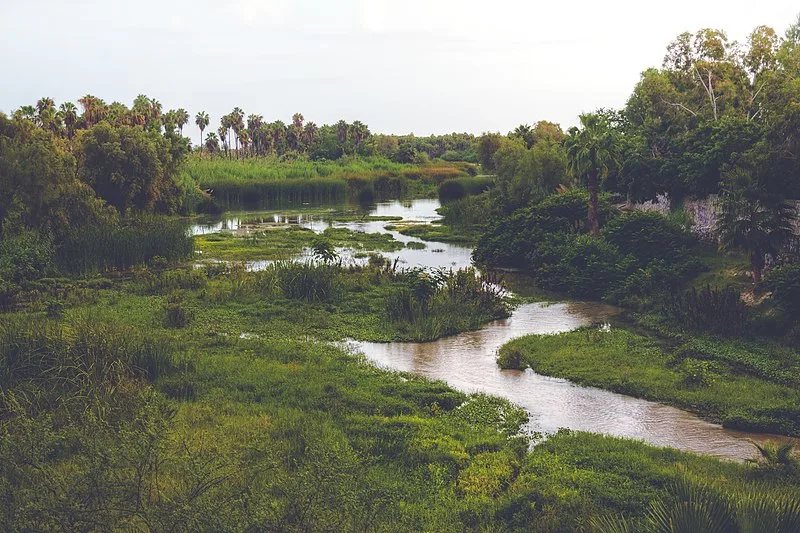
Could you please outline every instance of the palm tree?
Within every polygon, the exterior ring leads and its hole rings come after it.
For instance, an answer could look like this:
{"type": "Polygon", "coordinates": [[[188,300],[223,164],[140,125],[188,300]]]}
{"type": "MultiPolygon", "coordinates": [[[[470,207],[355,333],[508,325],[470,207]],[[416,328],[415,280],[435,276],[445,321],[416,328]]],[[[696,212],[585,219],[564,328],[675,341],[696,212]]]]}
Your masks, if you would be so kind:
{"type": "Polygon", "coordinates": [[[335,126],[337,134],[337,138],[340,145],[342,151],[342,155],[346,154],[345,153],[345,148],[347,140],[348,135],[349,125],[343,120],[339,120],[335,126]]]}
{"type": "Polygon", "coordinates": [[[202,154],[203,140],[203,135],[205,128],[209,125],[210,121],[208,114],[204,111],[196,113],[195,122],[198,127],[200,131],[200,141],[199,145],[202,154]]]}
{"type": "Polygon", "coordinates": [[[42,97],[37,101],[36,106],[37,111],[40,113],[45,109],[54,108],[55,104],[53,99],[49,97],[42,97]]]}
{"type": "Polygon", "coordinates": [[[219,143],[218,138],[216,133],[210,132],[206,137],[205,141],[205,145],[208,151],[212,154],[219,149],[219,143]]]}
{"type": "Polygon", "coordinates": [[[599,236],[598,196],[599,178],[608,175],[609,165],[615,161],[615,135],[607,119],[599,114],[593,113],[580,115],[581,128],[574,127],[569,130],[569,135],[565,141],[569,167],[575,176],[587,176],[589,194],[588,217],[589,232],[593,236],[599,236]]]}
{"type": "Polygon", "coordinates": [[[368,138],[371,134],[367,126],[356,119],[350,127],[351,136],[353,141],[354,149],[354,155],[358,155],[358,150],[363,141],[368,138]]]}
{"type": "Polygon", "coordinates": [[[720,240],[720,248],[727,251],[741,250],[749,254],[753,280],[757,283],[761,281],[767,255],[776,256],[792,234],[792,223],[797,215],[793,207],[782,198],[777,198],[762,192],[758,185],[746,171],[738,169],[730,175],[730,185],[723,190],[720,206],[721,212],[716,225],[720,240]]]}
{"type": "Polygon", "coordinates": [[[527,148],[531,148],[533,146],[534,142],[533,130],[531,126],[527,124],[521,124],[514,129],[511,135],[518,138],[522,139],[525,143],[527,148]]]}
{"type": "Polygon", "coordinates": [[[19,110],[20,113],[23,119],[34,120],[36,115],[36,107],[29,105],[21,106],[19,110]]]}
{"type": "Polygon", "coordinates": [[[182,137],[182,129],[188,122],[190,118],[189,114],[184,108],[179,108],[175,113],[176,124],[178,128],[180,134],[182,137]]]}
{"type": "Polygon", "coordinates": [[[223,145],[223,149],[225,149],[227,154],[228,150],[227,136],[228,134],[228,127],[226,121],[227,116],[224,116],[219,127],[217,131],[220,139],[223,145]]]}
{"type": "Polygon", "coordinates": [[[61,103],[60,110],[62,115],[68,138],[71,139],[74,135],[78,118],[77,109],[74,103],[70,102],[61,103]]]}
{"type": "Polygon", "coordinates": [[[308,122],[305,126],[303,134],[303,141],[306,151],[310,150],[311,147],[318,134],[319,129],[317,125],[313,122],[308,122]]]}
{"type": "Polygon", "coordinates": [[[247,124],[247,129],[252,143],[253,151],[259,154],[261,145],[259,131],[263,123],[263,116],[255,114],[248,115],[247,124]]]}

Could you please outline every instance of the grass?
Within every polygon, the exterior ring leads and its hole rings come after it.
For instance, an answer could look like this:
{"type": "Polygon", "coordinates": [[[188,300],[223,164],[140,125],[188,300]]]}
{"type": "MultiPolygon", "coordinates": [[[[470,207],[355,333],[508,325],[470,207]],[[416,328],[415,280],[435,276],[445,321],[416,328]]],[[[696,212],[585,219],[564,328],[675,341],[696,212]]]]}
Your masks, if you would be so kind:
{"type": "MultiPolygon", "coordinates": [[[[0,317],[0,530],[297,531],[587,531],[592,518],[620,514],[635,522],[647,513],[652,502],[670,497],[669,486],[682,478],[723,487],[729,493],[797,497],[800,480],[777,468],[733,463],[601,435],[562,431],[533,447],[517,432],[527,415],[503,399],[459,392],[442,383],[379,369],[331,342],[349,338],[377,341],[431,339],[474,328],[509,311],[509,303],[482,285],[471,270],[450,274],[399,270],[375,257],[364,267],[278,262],[257,273],[224,263],[197,269],[158,261],[117,275],[40,279],[20,310],[0,317]]],[[[768,416],[781,421],[797,410],[796,360],[788,350],[770,364],[771,345],[757,351],[733,344],[716,346],[711,338],[684,348],[683,359],[698,363],[672,365],[676,355],[647,339],[623,331],[608,333],[582,331],[557,337],[525,338],[514,343],[546,343],[541,359],[554,368],[638,390],[651,386],[658,392],[752,418],[761,407],[786,410],[768,416]],[[706,359],[721,367],[703,366],[706,359]]],[[[254,253],[278,259],[320,237],[300,229],[276,229],[248,238],[224,235],[196,237],[197,246],[209,255],[254,259],[254,253]]],[[[366,249],[399,244],[385,236],[334,230],[324,237],[341,245],[366,249]]]]}
{"type": "Polygon", "coordinates": [[[478,231],[473,231],[468,228],[457,227],[441,224],[432,223],[430,224],[391,224],[384,227],[388,230],[395,230],[404,235],[415,237],[426,241],[441,242],[445,242],[470,246],[474,244],[479,236],[478,231]]]}
{"type": "Polygon", "coordinates": [[[304,160],[282,161],[275,158],[252,158],[237,160],[191,157],[182,172],[181,181],[196,183],[203,189],[212,191],[214,198],[225,206],[272,207],[287,205],[334,203],[352,200],[371,201],[375,198],[396,198],[402,196],[433,196],[439,183],[445,180],[466,177],[468,164],[439,162],[422,165],[400,164],[381,158],[343,159],[335,161],[312,161],[304,160]]]}
{"type": "Polygon", "coordinates": [[[342,228],[329,228],[320,235],[311,230],[293,226],[288,227],[278,227],[257,232],[244,236],[235,235],[230,233],[219,233],[195,236],[195,246],[201,253],[201,257],[229,261],[262,260],[274,260],[289,259],[298,255],[318,241],[323,240],[336,247],[360,251],[382,251],[387,252],[396,251],[405,247],[404,243],[397,241],[389,233],[365,233],[342,228]]]}
{"type": "MultiPolygon", "coordinates": [[[[800,393],[796,381],[796,373],[788,372],[795,381],[789,382],[767,372],[757,372],[739,363],[747,352],[740,347],[738,351],[719,349],[708,350],[696,340],[670,352],[650,338],[623,330],[607,332],[586,329],[557,335],[535,335],[513,340],[500,349],[498,363],[505,368],[530,368],[539,373],[568,379],[577,383],[598,387],[621,393],[667,403],[696,412],[727,427],[800,436],[800,393]]],[[[766,367],[770,353],[749,352],[749,359],[759,358],[766,367]]],[[[782,363],[776,357],[769,366],[776,372],[782,363]]],[[[798,365],[798,355],[792,353],[792,365],[798,365]]]]}
{"type": "Polygon", "coordinates": [[[115,269],[122,270],[148,263],[154,260],[158,262],[180,262],[192,257],[193,249],[193,241],[182,221],[157,217],[135,219],[116,225],[98,226],[84,229],[69,236],[66,241],[56,250],[56,261],[62,270],[72,273],[84,273],[101,272],[115,269]]]}

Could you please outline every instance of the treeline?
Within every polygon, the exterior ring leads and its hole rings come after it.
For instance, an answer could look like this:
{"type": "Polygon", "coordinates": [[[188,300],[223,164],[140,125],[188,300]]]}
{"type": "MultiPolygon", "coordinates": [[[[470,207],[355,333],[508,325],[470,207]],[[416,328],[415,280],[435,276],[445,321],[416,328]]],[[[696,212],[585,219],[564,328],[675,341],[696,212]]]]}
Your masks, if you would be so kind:
{"type": "MultiPolygon", "coordinates": [[[[705,28],[693,34],[682,33],[669,45],[661,68],[651,68],[644,71],[625,107],[619,110],[601,109],[592,114],[592,135],[604,137],[611,151],[599,169],[603,188],[635,201],[648,200],[666,192],[674,201],[688,196],[701,197],[722,192],[729,176],[738,172],[747,172],[764,192],[800,199],[800,19],[781,37],[771,27],[759,26],[741,43],[730,40],[724,31],[705,28]]],[[[536,159],[530,152],[544,135],[558,143],[563,136],[555,125],[541,122],[532,128],[523,124],[507,136],[487,133],[479,139],[479,157],[485,169],[495,171],[502,182],[523,182],[520,192],[527,193],[531,187],[552,190],[552,180],[568,179],[562,172],[564,152],[552,149],[559,165],[544,174],[531,163],[536,159]]],[[[568,136],[575,137],[586,125],[585,121],[568,136]]],[[[585,179],[586,173],[575,172],[573,176],[585,179]]]]}
{"type": "Polygon", "coordinates": [[[466,133],[457,133],[426,137],[373,134],[367,125],[357,120],[351,123],[341,120],[333,124],[318,125],[306,119],[301,113],[294,114],[289,125],[281,121],[266,122],[262,114],[251,114],[246,117],[243,109],[237,107],[230,113],[222,116],[217,131],[203,135],[210,122],[210,118],[206,112],[199,112],[195,119],[204,143],[197,149],[213,155],[224,155],[230,158],[241,158],[257,156],[276,156],[282,158],[306,157],[312,160],[335,160],[349,156],[360,157],[379,156],[400,163],[426,163],[431,159],[477,162],[477,141],[474,135],[466,133]]]}

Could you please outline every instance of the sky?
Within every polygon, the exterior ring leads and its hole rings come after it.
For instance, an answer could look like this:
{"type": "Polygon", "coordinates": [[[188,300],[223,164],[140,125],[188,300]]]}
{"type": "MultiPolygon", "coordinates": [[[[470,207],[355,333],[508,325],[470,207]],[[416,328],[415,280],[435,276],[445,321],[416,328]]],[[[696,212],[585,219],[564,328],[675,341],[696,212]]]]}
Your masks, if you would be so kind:
{"type": "Polygon", "coordinates": [[[622,108],[643,70],[661,64],[667,45],[680,33],[708,27],[724,29],[732,39],[742,41],[758,24],[770,25],[782,34],[800,13],[800,5],[791,0],[674,0],[668,3],[612,0],[533,1],[529,0],[81,0],[0,0],[0,110],[7,113],[47,95],[59,103],[91,93],[109,102],[117,100],[130,105],[138,93],[159,99],[165,109],[184,107],[193,116],[188,132],[196,143],[198,137],[193,118],[196,112],[205,109],[215,130],[220,116],[237,106],[267,119],[289,121],[296,111],[318,124],[362,120],[373,132],[426,135],[433,133],[507,131],[522,123],[550,120],[567,127],[576,123],[578,114],[600,108],[622,108]]]}

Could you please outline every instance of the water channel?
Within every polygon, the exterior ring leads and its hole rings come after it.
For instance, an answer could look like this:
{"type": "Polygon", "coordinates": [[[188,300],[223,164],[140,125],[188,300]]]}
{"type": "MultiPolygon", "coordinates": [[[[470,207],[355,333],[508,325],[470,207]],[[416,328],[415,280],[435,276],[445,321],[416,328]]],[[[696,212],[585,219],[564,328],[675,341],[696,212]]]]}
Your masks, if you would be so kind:
{"type": "MultiPolygon", "coordinates": [[[[562,427],[642,440],[652,444],[737,460],[754,457],[755,449],[751,441],[761,442],[782,437],[730,430],[704,420],[686,411],[662,404],[590,387],[578,386],[566,380],[542,376],[531,371],[501,370],[495,362],[497,349],[510,340],[523,335],[566,332],[582,326],[610,323],[619,309],[597,303],[564,302],[560,303],[527,303],[516,309],[511,317],[487,324],[481,329],[430,342],[419,343],[411,342],[379,343],[353,341],[349,344],[381,368],[414,373],[432,379],[445,381],[452,387],[467,392],[482,392],[506,398],[525,409],[529,416],[528,429],[533,432],[552,433],[562,427]]],[[[321,232],[330,227],[343,227],[357,231],[390,233],[401,242],[421,241],[384,228],[392,222],[378,221],[335,222],[325,211],[299,208],[270,213],[230,213],[221,219],[197,224],[191,229],[195,234],[222,231],[240,233],[297,225],[321,232]]],[[[391,259],[398,258],[403,267],[460,268],[470,265],[471,248],[452,244],[427,242],[424,249],[406,249],[384,254],[391,259]]],[[[367,214],[377,217],[402,217],[403,221],[429,223],[437,221],[438,200],[414,200],[405,202],[397,201],[379,204],[367,214]]],[[[339,251],[346,259],[351,251],[343,249],[339,251]]],[[[258,269],[262,263],[252,262],[251,268],[258,269]]]]}

